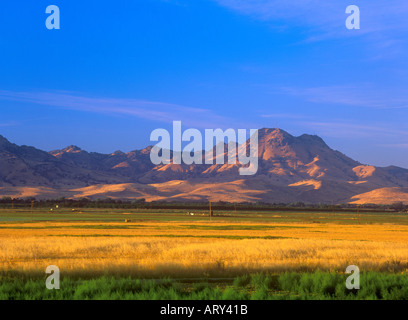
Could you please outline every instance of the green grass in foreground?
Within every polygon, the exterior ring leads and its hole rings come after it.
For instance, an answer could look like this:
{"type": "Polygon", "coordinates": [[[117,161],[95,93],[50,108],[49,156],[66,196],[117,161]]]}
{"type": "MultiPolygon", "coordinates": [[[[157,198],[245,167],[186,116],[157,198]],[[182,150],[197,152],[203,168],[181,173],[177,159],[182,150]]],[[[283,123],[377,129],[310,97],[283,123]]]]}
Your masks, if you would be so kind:
{"type": "Polygon", "coordinates": [[[93,279],[87,279],[61,278],[60,290],[49,290],[45,288],[45,279],[25,279],[21,276],[0,277],[0,300],[41,300],[45,299],[70,300],[108,300],[112,299],[131,300],[182,300],[186,299],[201,300],[276,300],[299,299],[325,300],[336,299],[348,300],[363,299],[408,299],[408,274],[392,274],[372,272],[361,274],[360,285],[360,290],[348,290],[345,285],[345,281],[348,275],[323,272],[313,273],[287,273],[279,275],[268,275],[262,274],[246,275],[230,280],[173,280],[169,279],[155,280],[146,280],[118,277],[105,276],[93,279]]]}

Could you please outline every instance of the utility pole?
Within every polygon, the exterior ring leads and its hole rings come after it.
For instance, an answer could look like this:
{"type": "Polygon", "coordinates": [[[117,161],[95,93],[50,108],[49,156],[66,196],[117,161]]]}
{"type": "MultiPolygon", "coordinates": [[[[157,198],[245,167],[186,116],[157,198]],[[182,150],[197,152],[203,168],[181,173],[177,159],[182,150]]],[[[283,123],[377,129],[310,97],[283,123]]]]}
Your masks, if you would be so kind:
{"type": "Polygon", "coordinates": [[[12,198],[12,210],[14,210],[14,198],[12,198]]]}
{"type": "Polygon", "coordinates": [[[235,216],[237,212],[236,206],[236,203],[234,203],[234,206],[235,216]]]}
{"type": "Polygon", "coordinates": [[[212,212],[211,201],[209,201],[209,205],[210,215],[210,222],[212,219],[212,212]]]}

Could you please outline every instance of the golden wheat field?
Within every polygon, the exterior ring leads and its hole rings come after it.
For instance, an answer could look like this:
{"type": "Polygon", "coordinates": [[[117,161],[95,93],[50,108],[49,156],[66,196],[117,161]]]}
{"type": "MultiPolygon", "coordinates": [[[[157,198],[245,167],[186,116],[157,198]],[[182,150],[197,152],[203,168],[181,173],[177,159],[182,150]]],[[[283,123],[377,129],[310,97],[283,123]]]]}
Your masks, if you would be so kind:
{"type": "Polygon", "coordinates": [[[273,223],[215,221],[173,222],[175,221],[159,222],[150,221],[133,223],[115,222],[62,222],[0,223],[0,271],[5,272],[43,273],[48,265],[57,265],[64,274],[94,275],[107,273],[159,277],[165,276],[176,277],[229,276],[252,272],[266,271],[270,272],[326,270],[331,271],[344,271],[348,265],[357,265],[363,271],[369,270],[401,272],[408,270],[408,225],[381,224],[349,225],[330,223],[321,224],[303,223],[273,223]]]}

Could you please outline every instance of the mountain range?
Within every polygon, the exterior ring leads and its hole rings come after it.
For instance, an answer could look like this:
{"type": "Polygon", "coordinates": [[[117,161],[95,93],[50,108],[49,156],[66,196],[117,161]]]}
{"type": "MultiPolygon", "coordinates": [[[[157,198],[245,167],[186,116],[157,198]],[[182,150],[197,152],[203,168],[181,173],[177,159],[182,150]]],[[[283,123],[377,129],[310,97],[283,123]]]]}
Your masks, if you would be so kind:
{"type": "MultiPolygon", "coordinates": [[[[155,165],[150,160],[151,147],[126,153],[119,151],[109,154],[104,154],[85,151],[76,146],[69,146],[64,149],[48,152],[27,146],[17,146],[0,135],[0,196],[48,198],[66,197],[71,198],[91,198],[138,199],[170,201],[205,201],[252,202],[259,201],[273,203],[303,202],[308,203],[364,203],[387,204],[398,202],[408,203],[408,169],[393,166],[379,167],[360,163],[331,148],[319,136],[306,134],[296,137],[283,130],[263,128],[259,130],[258,146],[259,165],[258,172],[252,176],[239,176],[240,164],[186,165],[167,164],[155,165]]],[[[225,158],[228,151],[225,147],[225,158]]]]}

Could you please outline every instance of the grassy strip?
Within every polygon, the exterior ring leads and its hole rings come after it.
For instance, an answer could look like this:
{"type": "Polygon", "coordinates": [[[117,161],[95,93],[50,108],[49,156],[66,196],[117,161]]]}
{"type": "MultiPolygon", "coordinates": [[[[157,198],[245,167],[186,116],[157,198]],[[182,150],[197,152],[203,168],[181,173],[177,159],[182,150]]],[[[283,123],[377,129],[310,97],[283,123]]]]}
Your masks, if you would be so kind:
{"type": "Polygon", "coordinates": [[[64,234],[59,234],[57,235],[47,235],[50,237],[113,237],[136,238],[204,238],[227,239],[233,240],[256,239],[263,239],[267,240],[284,239],[290,239],[289,237],[273,236],[250,236],[228,235],[184,235],[186,234],[178,235],[166,235],[168,234],[162,235],[123,235],[101,234],[78,235],[64,234]]]}
{"type": "Polygon", "coordinates": [[[246,275],[236,278],[232,281],[214,282],[203,280],[194,282],[188,281],[164,279],[160,280],[147,280],[106,276],[85,280],[69,278],[61,278],[60,290],[46,290],[45,285],[45,279],[28,279],[8,277],[0,279],[0,299],[13,300],[32,300],[53,299],[62,300],[101,300],[110,299],[133,300],[181,300],[185,299],[206,300],[277,300],[300,299],[312,300],[321,299],[329,300],[334,299],[350,300],[361,299],[408,299],[408,275],[370,272],[361,275],[360,290],[348,290],[344,284],[348,275],[323,272],[313,273],[286,273],[279,275],[270,275],[262,274],[246,275]]]}
{"type": "Polygon", "coordinates": [[[247,225],[222,225],[218,226],[204,225],[180,225],[183,227],[188,229],[205,230],[214,230],[219,231],[226,230],[274,230],[279,229],[277,230],[286,229],[304,229],[308,227],[300,226],[276,226],[254,225],[255,226],[247,225]]]}
{"type": "Polygon", "coordinates": [[[60,226],[0,226],[0,229],[14,229],[18,230],[43,229],[45,230],[50,229],[114,229],[131,229],[148,228],[151,226],[141,225],[62,225],[60,226]]]}

